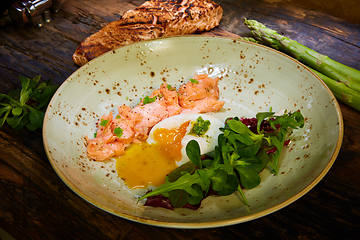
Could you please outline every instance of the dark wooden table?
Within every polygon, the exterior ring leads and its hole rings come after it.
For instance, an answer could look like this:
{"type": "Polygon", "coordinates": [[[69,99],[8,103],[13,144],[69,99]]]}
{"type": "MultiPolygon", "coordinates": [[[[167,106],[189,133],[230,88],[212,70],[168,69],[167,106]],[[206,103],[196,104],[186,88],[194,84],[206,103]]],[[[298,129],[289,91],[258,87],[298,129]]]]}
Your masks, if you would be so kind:
{"type": "MultiPolygon", "coordinates": [[[[360,228],[360,113],[341,103],[345,126],[343,143],[340,153],[329,173],[325,177],[314,189],[291,205],[275,213],[249,222],[227,227],[202,230],[182,230],[153,227],[128,221],[104,212],[81,199],[66,186],[54,172],[43,150],[41,132],[32,133],[25,131],[16,132],[6,127],[0,128],[0,226],[17,239],[183,239],[359,239],[360,228]]],[[[73,64],[71,57],[74,50],[81,40],[108,22],[119,18],[124,11],[141,4],[141,0],[80,0],[68,0],[52,22],[41,29],[33,28],[19,28],[9,25],[1,27],[0,36],[0,91],[4,92],[19,86],[18,76],[23,75],[31,77],[41,73],[43,79],[60,84],[78,67],[73,64]]],[[[257,1],[253,0],[218,0],[224,9],[224,16],[219,28],[245,37],[248,31],[240,22],[243,17],[256,19],[302,43],[354,68],[360,69],[360,26],[318,11],[296,7],[290,1],[276,0],[257,1]]]]}

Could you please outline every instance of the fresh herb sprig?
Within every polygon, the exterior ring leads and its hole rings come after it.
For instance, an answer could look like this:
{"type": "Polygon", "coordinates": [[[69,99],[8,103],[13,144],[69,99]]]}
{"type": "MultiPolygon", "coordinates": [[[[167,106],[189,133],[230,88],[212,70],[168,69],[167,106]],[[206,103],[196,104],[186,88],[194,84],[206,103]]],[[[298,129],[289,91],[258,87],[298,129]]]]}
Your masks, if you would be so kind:
{"type": "Polygon", "coordinates": [[[11,128],[18,129],[25,127],[30,131],[34,131],[42,127],[44,112],[50,100],[57,88],[57,86],[49,84],[48,82],[40,82],[40,75],[30,78],[22,76],[19,77],[21,84],[21,89],[16,89],[7,93],[9,94],[0,93],[0,127],[2,127],[6,122],[11,128]]]}
{"type": "Polygon", "coordinates": [[[198,80],[191,78],[190,81],[191,83],[198,84],[200,82],[198,80]]]}
{"type": "Polygon", "coordinates": [[[208,154],[205,159],[201,160],[199,144],[193,139],[186,145],[186,153],[191,161],[176,169],[167,176],[164,184],[141,197],[140,200],[153,196],[162,195],[169,199],[173,207],[182,207],[188,204],[195,205],[199,204],[208,194],[210,190],[219,195],[229,195],[238,190],[244,203],[248,206],[248,202],[243,192],[243,189],[252,189],[260,184],[261,179],[259,175],[267,166],[274,175],[278,174],[279,166],[279,159],[289,128],[294,129],[303,127],[304,123],[304,118],[300,112],[286,113],[281,116],[274,116],[274,112],[264,112],[256,114],[257,124],[256,132],[251,131],[239,118],[228,119],[218,138],[218,146],[216,146],[214,151],[208,154]],[[261,126],[267,125],[266,129],[261,126]]]}
{"type": "Polygon", "coordinates": [[[203,136],[208,130],[210,125],[210,121],[208,120],[203,120],[201,116],[199,116],[196,121],[192,123],[192,127],[189,134],[191,135],[198,136],[203,136]]]}
{"type": "Polygon", "coordinates": [[[142,101],[143,105],[144,105],[155,102],[157,99],[161,99],[163,97],[160,93],[159,95],[157,95],[153,97],[152,98],[148,96],[144,97],[142,101]]]}
{"type": "Polygon", "coordinates": [[[145,96],[147,97],[144,97],[143,101],[143,105],[144,105],[155,102],[157,98],[157,96],[155,96],[151,98],[149,96],[145,96]]]}

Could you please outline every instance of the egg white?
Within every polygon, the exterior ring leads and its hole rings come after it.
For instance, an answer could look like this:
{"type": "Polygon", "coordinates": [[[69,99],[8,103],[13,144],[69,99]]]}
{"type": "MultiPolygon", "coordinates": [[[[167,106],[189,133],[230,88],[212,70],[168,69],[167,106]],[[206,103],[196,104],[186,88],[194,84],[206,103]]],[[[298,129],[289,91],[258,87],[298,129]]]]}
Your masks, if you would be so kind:
{"type": "Polygon", "coordinates": [[[183,138],[181,142],[182,147],[181,148],[181,152],[182,156],[181,160],[177,162],[178,167],[179,166],[189,161],[189,159],[186,154],[186,147],[187,143],[191,140],[196,140],[200,146],[200,150],[201,154],[205,154],[214,150],[217,143],[218,136],[221,132],[218,128],[224,127],[224,123],[215,117],[204,114],[179,114],[181,115],[176,115],[165,119],[161,121],[152,128],[149,134],[147,141],[150,145],[156,142],[153,138],[153,134],[156,129],[162,128],[171,129],[180,127],[183,123],[187,121],[191,121],[188,127],[187,126],[186,134],[183,138]],[[210,122],[209,128],[206,133],[202,136],[198,136],[190,135],[189,133],[192,127],[192,122],[194,122],[201,116],[203,120],[209,120],[210,122]]]}
{"type": "MultiPolygon", "coordinates": [[[[205,154],[214,150],[217,143],[218,135],[222,132],[218,129],[224,127],[224,122],[212,116],[205,114],[180,114],[165,119],[156,124],[151,130],[146,143],[153,144],[157,142],[153,139],[153,134],[156,129],[164,128],[169,129],[179,128],[183,123],[187,121],[191,121],[189,125],[186,130],[186,133],[181,142],[181,153],[182,157],[180,161],[176,162],[177,166],[180,166],[185,163],[189,161],[189,159],[186,154],[186,147],[187,143],[191,140],[195,140],[199,143],[200,149],[201,154],[205,154]],[[192,123],[196,121],[200,115],[203,120],[209,120],[210,122],[209,128],[205,134],[201,137],[189,135],[189,133],[192,127],[192,123]]],[[[144,188],[138,188],[130,189],[126,187],[125,188],[130,194],[136,198],[143,196],[147,192],[156,188],[154,185],[150,185],[144,188]]],[[[145,200],[142,201],[145,202],[145,200]]]]}

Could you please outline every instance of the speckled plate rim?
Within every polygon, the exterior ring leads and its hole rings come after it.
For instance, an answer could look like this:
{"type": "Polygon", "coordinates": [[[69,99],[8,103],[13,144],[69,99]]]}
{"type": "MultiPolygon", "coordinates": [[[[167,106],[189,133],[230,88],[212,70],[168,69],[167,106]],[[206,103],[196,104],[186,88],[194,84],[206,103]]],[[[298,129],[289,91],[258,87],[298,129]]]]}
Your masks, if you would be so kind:
{"type": "MultiPolygon", "coordinates": [[[[113,210],[92,199],[81,191],[76,185],[72,184],[70,180],[65,177],[56,166],[50,153],[46,134],[45,133],[46,126],[48,121],[46,117],[48,115],[49,107],[46,109],[42,134],[44,147],[46,154],[53,169],[60,178],[72,191],[92,205],[116,216],[132,221],[144,224],[160,227],[187,229],[200,229],[207,228],[222,227],[241,223],[257,219],[277,211],[289,205],[304,195],[316,186],[327,173],[335,161],[341,148],[344,131],[344,126],[343,119],[340,107],[334,95],[324,82],[305,65],[293,58],[283,53],[266,46],[256,43],[243,40],[239,38],[218,36],[196,35],[186,35],[184,36],[176,36],[138,42],[127,46],[121,47],[125,49],[132,45],[143,44],[147,42],[156,41],[167,39],[189,38],[218,39],[224,39],[231,40],[235,42],[241,42],[263,48],[274,53],[285,57],[296,64],[300,65],[313,75],[323,86],[326,90],[335,106],[339,123],[339,131],[336,146],[328,163],[321,173],[309,184],[295,195],[279,204],[265,210],[253,214],[232,219],[207,222],[169,222],[154,220],[138,217],[113,210]]],[[[108,52],[92,60],[72,73],[60,86],[52,98],[48,106],[52,105],[53,102],[58,94],[68,82],[69,79],[80,71],[85,66],[94,61],[99,61],[107,55],[112,53],[108,52]]]]}

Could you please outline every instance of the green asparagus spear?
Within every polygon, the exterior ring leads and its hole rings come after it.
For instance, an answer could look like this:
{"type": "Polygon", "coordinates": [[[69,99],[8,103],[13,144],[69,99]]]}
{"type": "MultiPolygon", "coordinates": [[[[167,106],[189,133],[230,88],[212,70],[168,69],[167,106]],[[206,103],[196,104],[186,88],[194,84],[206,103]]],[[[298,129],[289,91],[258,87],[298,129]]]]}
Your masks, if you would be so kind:
{"type": "Polygon", "coordinates": [[[244,22],[247,27],[251,30],[251,32],[256,39],[269,46],[284,52],[294,57],[305,64],[314,69],[320,72],[330,78],[344,83],[348,87],[359,92],[360,95],[360,71],[357,70],[335,61],[331,59],[327,56],[321,54],[297,42],[279,34],[275,31],[266,27],[266,26],[254,20],[249,20],[245,19],[244,22]]]}
{"type": "MultiPolygon", "coordinates": [[[[346,86],[344,83],[336,81],[315,70],[310,68],[310,70],[319,76],[325,83],[333,93],[337,99],[359,111],[360,111],[360,93],[346,86]]],[[[242,39],[247,41],[254,42],[260,44],[262,44],[262,42],[256,39],[249,37],[243,37],[242,39]]]]}
{"type": "Polygon", "coordinates": [[[241,39],[251,42],[257,43],[261,44],[261,42],[252,37],[241,37],[241,39]]]}
{"type": "Polygon", "coordinates": [[[320,77],[330,89],[333,93],[337,99],[359,111],[360,111],[360,93],[346,86],[344,83],[336,81],[313,69],[310,70],[312,71],[320,77]]]}

